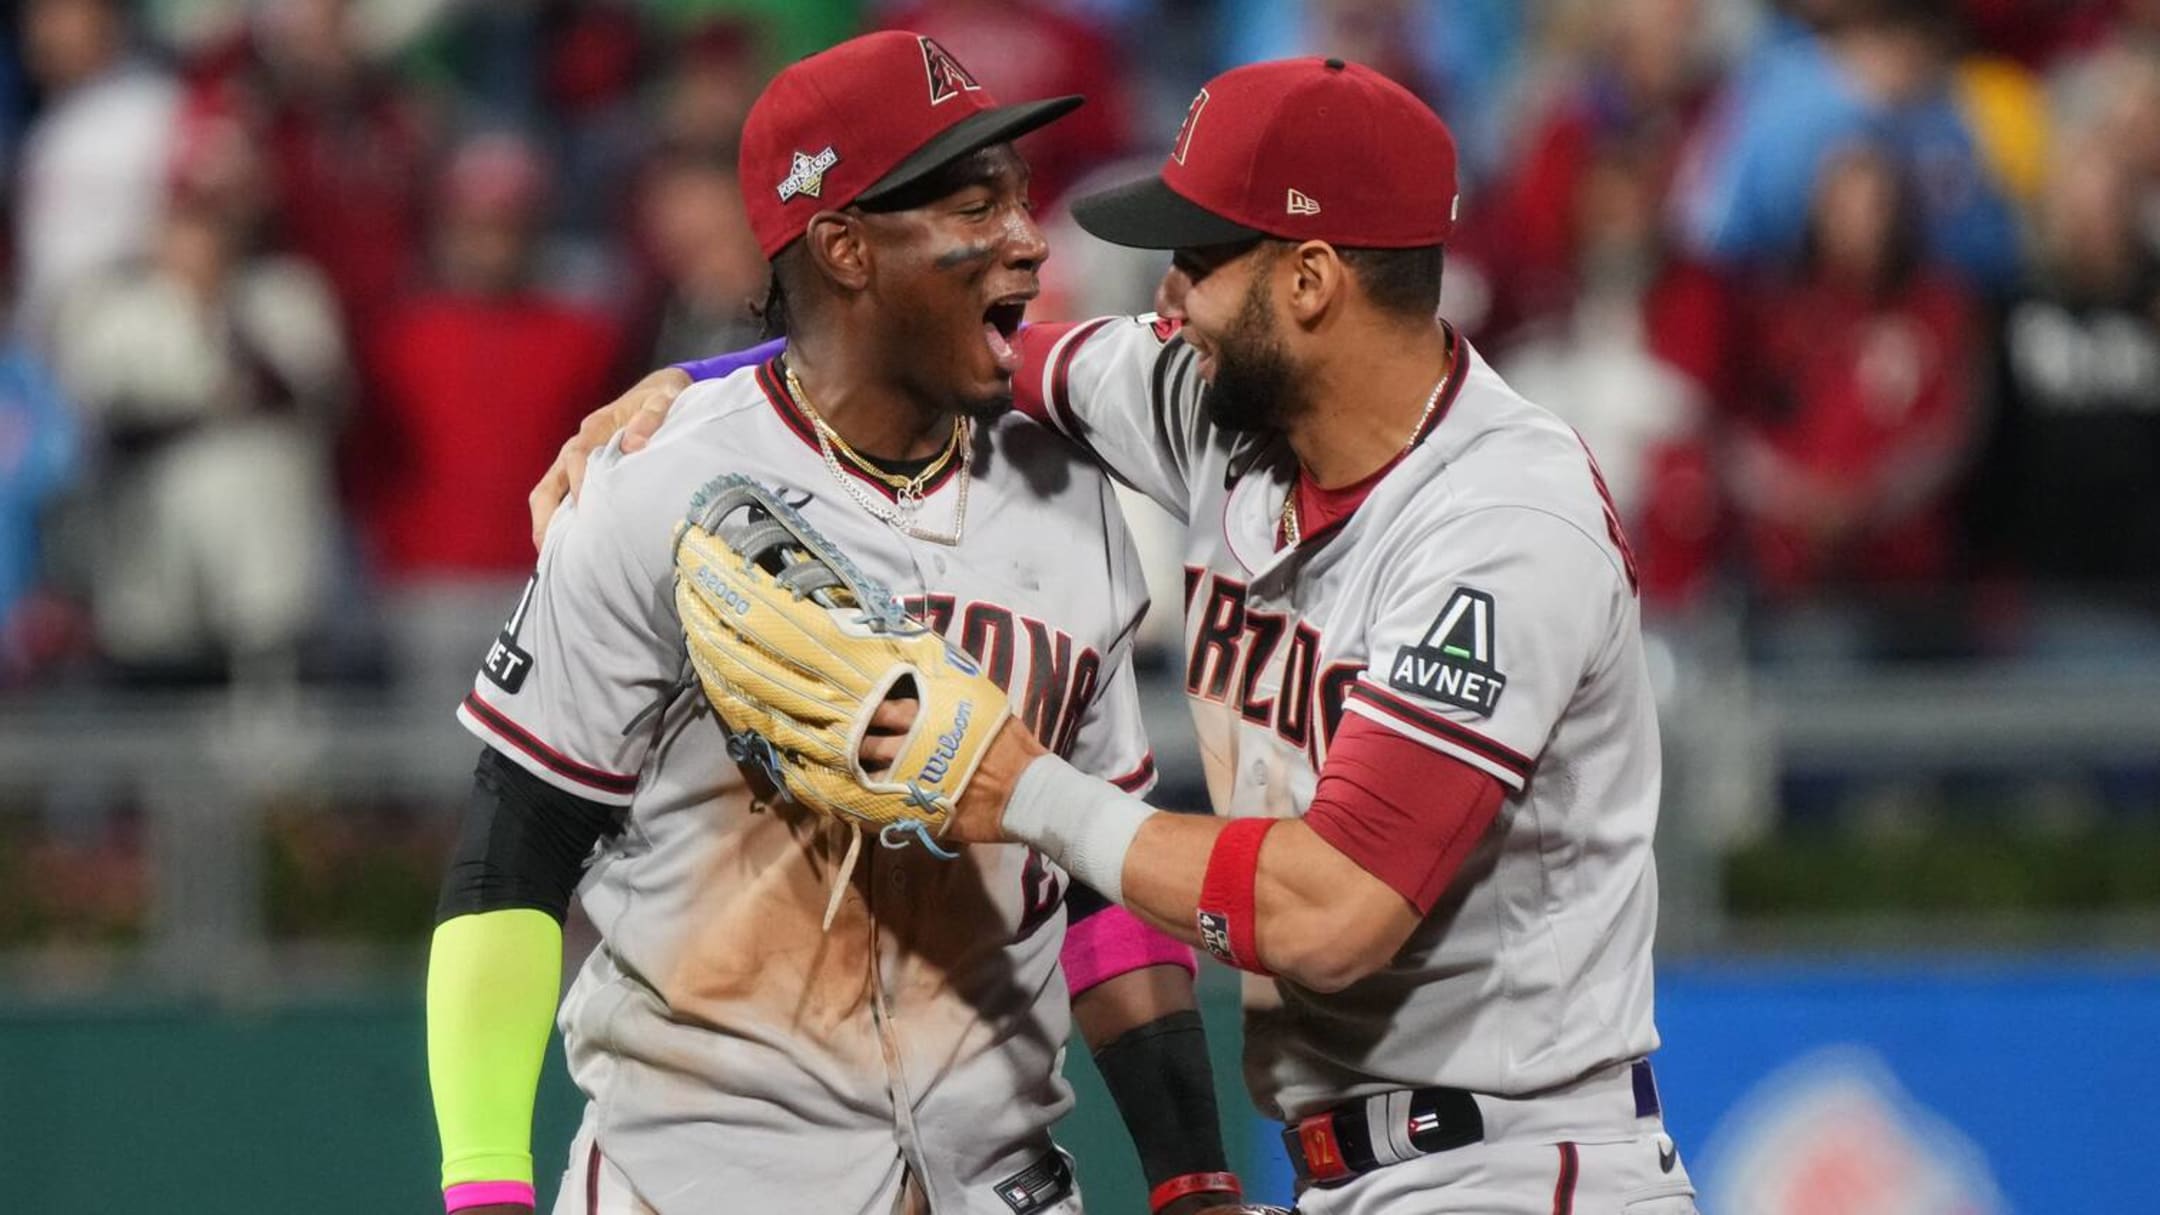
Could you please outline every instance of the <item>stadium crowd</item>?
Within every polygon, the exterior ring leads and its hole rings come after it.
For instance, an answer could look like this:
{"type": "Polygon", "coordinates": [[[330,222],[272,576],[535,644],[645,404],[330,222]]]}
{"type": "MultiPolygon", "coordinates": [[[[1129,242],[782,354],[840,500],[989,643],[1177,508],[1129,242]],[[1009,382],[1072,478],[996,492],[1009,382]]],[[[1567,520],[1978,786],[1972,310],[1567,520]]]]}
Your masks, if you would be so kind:
{"type": "Polygon", "coordinates": [[[921,0],[898,4],[632,0],[20,0],[0,51],[0,139],[11,325],[0,358],[0,687],[326,680],[452,701],[532,564],[524,494],[579,417],[648,367],[752,341],[767,275],[737,198],[735,138],[748,103],[774,66],[869,24],[931,33],[1004,98],[1085,92],[1089,106],[1024,143],[1055,250],[1035,319],[1145,308],[1161,263],[1085,240],[1057,215],[1076,183],[1128,174],[1158,158],[1198,81],[1231,62],[1314,51],[1362,60],[1413,86],[1451,121],[1465,155],[1464,225],[1449,254],[1443,310],[1519,387],[1585,433],[1626,516],[1651,603],[1676,628],[1702,612],[1743,608],[1766,660],[1797,645],[1849,655],[2160,653],[2160,645],[2160,13],[2157,0],[921,0]]]}

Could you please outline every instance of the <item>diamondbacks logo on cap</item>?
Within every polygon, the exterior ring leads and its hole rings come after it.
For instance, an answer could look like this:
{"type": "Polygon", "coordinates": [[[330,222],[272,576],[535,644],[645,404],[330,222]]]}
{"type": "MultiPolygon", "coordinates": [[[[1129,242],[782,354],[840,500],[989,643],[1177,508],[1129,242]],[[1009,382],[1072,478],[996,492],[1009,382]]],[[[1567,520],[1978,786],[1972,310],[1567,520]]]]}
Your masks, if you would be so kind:
{"type": "Polygon", "coordinates": [[[1183,120],[1170,157],[1180,165],[1185,164],[1191,141],[1197,122],[1210,96],[1207,88],[1202,88],[1193,99],[1183,120]]]}
{"type": "Polygon", "coordinates": [[[930,103],[935,106],[963,92],[978,91],[982,85],[943,47],[927,36],[918,36],[922,51],[929,83],[930,103]]]}
{"type": "Polygon", "coordinates": [[[1295,188],[1288,188],[1286,200],[1286,213],[1292,215],[1317,215],[1321,209],[1317,201],[1295,188]]]}
{"type": "Polygon", "coordinates": [[[793,154],[789,173],[777,188],[778,198],[784,203],[800,196],[815,198],[820,196],[825,173],[838,163],[839,158],[833,147],[828,146],[814,155],[798,151],[793,154]]]}

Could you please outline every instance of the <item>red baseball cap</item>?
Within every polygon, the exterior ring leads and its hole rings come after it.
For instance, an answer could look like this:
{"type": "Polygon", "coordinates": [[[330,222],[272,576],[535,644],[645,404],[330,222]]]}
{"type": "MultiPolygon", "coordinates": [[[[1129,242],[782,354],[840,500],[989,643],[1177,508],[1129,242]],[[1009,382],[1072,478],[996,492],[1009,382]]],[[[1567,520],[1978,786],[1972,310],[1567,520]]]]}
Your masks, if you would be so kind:
{"type": "Polygon", "coordinates": [[[801,235],[816,212],[887,197],[959,158],[1040,127],[1081,105],[1079,95],[1002,106],[946,49],[928,37],[904,31],[883,31],[852,39],[786,67],[767,85],[746,116],[739,156],[739,176],[753,232],[768,260],[801,235]]]}
{"type": "Polygon", "coordinates": [[[1441,119],[1413,93],[1367,67],[1333,58],[1307,57],[1241,66],[1210,80],[1193,99],[1161,174],[1075,200],[1071,213],[1083,229],[1106,241],[1133,247],[1167,249],[1231,243],[1266,236],[1295,241],[1322,240],[1342,247],[1411,248],[1444,243],[1453,230],[1457,198],[1455,141],[1441,119]]]}

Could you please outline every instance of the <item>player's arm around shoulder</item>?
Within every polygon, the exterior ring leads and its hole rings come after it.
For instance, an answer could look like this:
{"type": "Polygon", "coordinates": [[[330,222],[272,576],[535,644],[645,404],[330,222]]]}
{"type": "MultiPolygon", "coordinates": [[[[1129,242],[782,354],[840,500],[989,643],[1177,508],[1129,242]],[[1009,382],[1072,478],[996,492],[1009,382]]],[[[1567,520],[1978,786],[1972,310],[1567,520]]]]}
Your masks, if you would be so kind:
{"type": "Polygon", "coordinates": [[[1015,381],[1015,403],[1020,412],[1048,426],[1078,446],[1093,461],[1182,520],[1186,517],[1196,471],[1217,434],[1199,403],[1204,384],[1196,368],[1197,356],[1179,335],[1179,323],[1150,315],[1102,317],[1086,321],[1029,326],[1015,342],[1024,361],[1015,381]]]}
{"type": "Polygon", "coordinates": [[[633,447],[627,431],[590,453],[580,477],[580,491],[551,522],[542,539],[543,569],[557,551],[645,587],[664,587],[672,583],[674,535],[701,487],[729,467],[744,465],[724,428],[743,405],[716,382],[698,382],[674,400],[667,415],[670,426],[633,447]]]}
{"type": "Polygon", "coordinates": [[[593,456],[613,445],[625,455],[644,451],[673,412],[677,400],[696,383],[715,382],[763,363],[781,348],[781,342],[771,342],[747,350],[730,353],[689,365],[665,367],[652,371],[608,403],[588,414],[559,450],[558,455],[527,496],[534,549],[542,548],[552,519],[565,503],[578,500],[593,456]]]}

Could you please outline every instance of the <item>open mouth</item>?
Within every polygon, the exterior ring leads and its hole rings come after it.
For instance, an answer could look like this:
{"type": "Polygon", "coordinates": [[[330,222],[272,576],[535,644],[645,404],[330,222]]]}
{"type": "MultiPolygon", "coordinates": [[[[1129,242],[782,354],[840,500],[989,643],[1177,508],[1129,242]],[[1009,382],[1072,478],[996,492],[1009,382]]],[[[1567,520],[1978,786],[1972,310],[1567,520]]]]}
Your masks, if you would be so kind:
{"type": "Polygon", "coordinates": [[[1019,357],[1010,342],[1021,326],[1028,301],[1033,298],[1033,291],[1005,296],[994,302],[985,310],[983,325],[984,340],[1001,372],[1008,375],[1013,374],[1019,366],[1019,357]]]}

